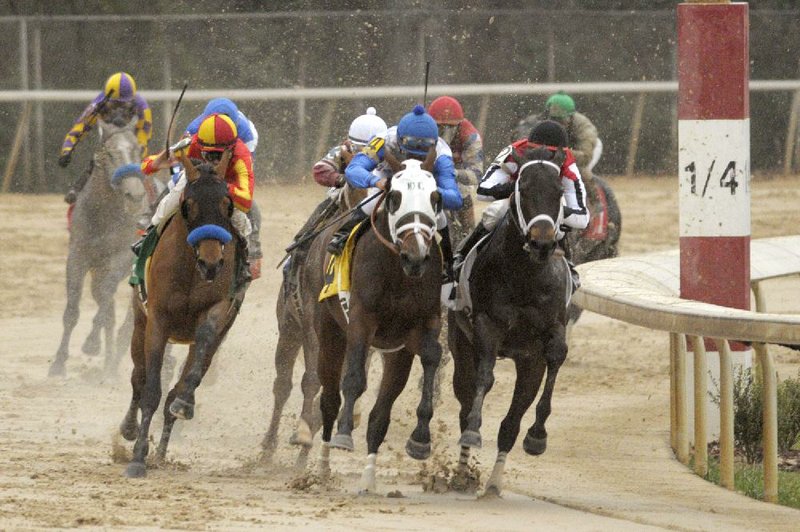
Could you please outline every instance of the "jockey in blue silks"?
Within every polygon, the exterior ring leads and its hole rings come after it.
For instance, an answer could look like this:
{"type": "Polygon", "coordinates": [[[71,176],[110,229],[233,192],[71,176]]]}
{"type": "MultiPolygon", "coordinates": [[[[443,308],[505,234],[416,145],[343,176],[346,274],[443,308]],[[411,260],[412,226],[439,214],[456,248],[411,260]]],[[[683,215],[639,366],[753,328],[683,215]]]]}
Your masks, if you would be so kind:
{"type": "MultiPolygon", "coordinates": [[[[432,172],[443,201],[444,209],[456,210],[462,207],[463,203],[455,178],[455,170],[451,150],[445,141],[438,136],[438,127],[435,121],[421,105],[416,105],[413,110],[402,117],[397,126],[388,129],[385,134],[375,136],[361,152],[355,155],[345,170],[345,177],[350,185],[357,188],[369,188],[385,190],[387,180],[394,172],[384,157],[387,149],[400,161],[411,158],[424,161],[430,148],[435,146],[436,156],[432,172]]],[[[340,254],[349,234],[356,225],[370,215],[377,201],[377,198],[360,205],[334,235],[327,249],[332,254],[340,254]]],[[[446,283],[452,279],[452,247],[446,218],[443,212],[437,221],[437,226],[441,239],[440,243],[445,263],[446,283]]]]}
{"type": "Polygon", "coordinates": [[[202,113],[198,116],[187,126],[186,131],[190,136],[196,134],[202,121],[209,116],[213,114],[224,114],[231,118],[235,123],[240,140],[245,143],[251,153],[254,154],[258,141],[258,134],[253,124],[243,112],[239,110],[235,103],[229,99],[225,98],[216,98],[209,101],[202,113]]]}

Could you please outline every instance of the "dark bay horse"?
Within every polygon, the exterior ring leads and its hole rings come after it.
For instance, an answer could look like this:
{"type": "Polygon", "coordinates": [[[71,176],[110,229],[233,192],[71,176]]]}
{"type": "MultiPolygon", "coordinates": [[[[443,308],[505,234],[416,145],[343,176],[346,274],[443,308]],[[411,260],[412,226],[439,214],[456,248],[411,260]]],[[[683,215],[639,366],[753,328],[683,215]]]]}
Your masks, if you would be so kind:
{"type": "Polygon", "coordinates": [[[511,406],[499,429],[497,460],[486,487],[487,491],[501,492],[505,459],[517,439],[522,418],[534,400],[546,371],[545,385],[536,409],[536,420],[526,434],[523,444],[527,454],[539,455],[545,451],[547,436],[545,424],[551,410],[551,400],[557,374],[567,354],[566,331],[568,301],[571,291],[569,270],[562,253],[557,253],[557,231],[563,217],[560,169],[564,155],[561,151],[553,153],[544,148],[525,154],[528,161],[522,165],[509,208],[484,247],[479,250],[468,281],[471,308],[448,312],[449,342],[454,361],[453,386],[460,405],[461,451],[460,466],[465,469],[471,447],[480,447],[483,403],[494,382],[494,366],[497,358],[512,358],[517,373],[511,406]]]}
{"type": "MultiPolygon", "coordinates": [[[[415,353],[420,356],[424,374],[424,384],[417,412],[417,425],[407,442],[406,452],[415,459],[426,459],[431,453],[430,419],[433,413],[433,393],[434,375],[442,355],[438,337],[441,326],[440,290],[442,270],[441,252],[435,242],[436,218],[441,211],[441,197],[431,171],[435,154],[432,150],[425,162],[404,161],[405,167],[393,175],[381,206],[373,211],[370,228],[355,244],[352,258],[350,296],[346,313],[336,297],[327,298],[313,307],[314,326],[319,340],[319,375],[322,387],[320,402],[323,421],[319,471],[323,478],[330,474],[329,455],[331,447],[353,451],[354,447],[352,436],[354,403],[366,388],[365,362],[370,346],[384,351],[383,374],[375,404],[369,415],[367,430],[368,463],[363,473],[361,487],[363,492],[374,492],[376,455],[388,429],[392,405],[406,385],[415,353]],[[333,426],[338,414],[338,432],[333,437],[333,426]],[[340,385],[345,399],[341,407],[340,385]],[[346,361],[345,376],[340,378],[346,361]]],[[[305,269],[306,281],[313,293],[319,293],[324,283],[323,269],[305,269]]],[[[326,254],[325,247],[335,228],[330,228],[312,243],[308,258],[326,254]]],[[[390,155],[386,157],[395,168],[398,163],[390,155]]]]}
{"type": "MultiPolygon", "coordinates": [[[[322,424],[318,407],[315,400],[321,387],[317,373],[318,359],[318,343],[312,320],[311,310],[317,303],[319,291],[310,290],[304,280],[306,270],[316,271],[324,269],[324,253],[308,257],[308,245],[295,248],[290,254],[289,262],[285,264],[283,278],[277,300],[276,315],[279,334],[274,358],[276,373],[273,385],[274,402],[269,426],[262,442],[262,459],[270,460],[277,448],[278,434],[283,409],[292,391],[292,374],[301,346],[303,350],[304,369],[301,384],[303,398],[302,411],[289,442],[301,447],[297,465],[304,465],[313,441],[313,436],[322,424]]],[[[351,211],[366,195],[365,190],[346,185],[339,190],[334,204],[325,203],[318,210],[330,210],[334,212],[316,224],[312,224],[319,212],[313,212],[300,234],[317,230],[317,226],[351,211]]]]}
{"type": "Polygon", "coordinates": [[[156,455],[158,461],[164,460],[175,418],[190,420],[194,414],[194,395],[226,333],[233,324],[244,297],[248,282],[235,286],[236,272],[235,258],[238,241],[231,223],[231,217],[234,208],[225,182],[217,176],[223,176],[230,159],[230,152],[226,152],[216,168],[204,163],[197,168],[187,158],[183,159],[187,182],[180,211],[165,228],[151,258],[147,282],[148,299],[146,310],[134,292],[134,330],[131,342],[131,355],[134,365],[131,377],[132,396],[129,408],[120,427],[121,434],[129,441],[136,440],[133,451],[133,458],[126,470],[127,477],[142,477],[146,475],[145,459],[148,453],[149,427],[162,395],[160,375],[165,347],[169,340],[190,344],[189,352],[179,380],[167,396],[164,407],[164,426],[156,455]],[[137,414],[141,410],[141,426],[137,421],[137,414]]]}
{"type": "MultiPolygon", "coordinates": [[[[51,376],[65,375],[70,339],[79,317],[79,306],[86,274],[91,272],[91,293],[98,306],[91,330],[82,347],[85,354],[94,355],[99,354],[101,331],[105,334],[105,369],[110,372],[116,369],[118,358],[114,346],[115,311],[114,306],[114,295],[120,282],[130,273],[131,257],[130,245],[136,238],[136,216],[140,212],[146,192],[139,167],[141,159],[141,149],[135,137],[135,119],[122,128],[98,119],[102,145],[94,156],[91,174],[85,187],[78,196],[73,210],[66,270],[67,303],[63,315],[63,333],[59,347],[49,370],[51,376]]],[[[130,332],[120,335],[127,343],[130,332]]]]}

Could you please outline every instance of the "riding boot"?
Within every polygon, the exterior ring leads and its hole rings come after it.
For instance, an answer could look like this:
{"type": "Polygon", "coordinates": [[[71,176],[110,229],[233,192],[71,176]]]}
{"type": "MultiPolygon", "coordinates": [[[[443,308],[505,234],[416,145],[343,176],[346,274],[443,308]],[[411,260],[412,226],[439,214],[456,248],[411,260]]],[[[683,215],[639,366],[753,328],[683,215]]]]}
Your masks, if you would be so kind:
{"type": "Polygon", "coordinates": [[[87,170],[79,177],[79,179],[72,183],[64,197],[64,201],[68,204],[73,204],[76,202],[78,193],[84,188],[93,170],[94,164],[94,160],[92,159],[87,170]]]}
{"type": "Polygon", "coordinates": [[[336,231],[327,247],[327,251],[334,255],[340,255],[344,249],[349,235],[354,228],[362,221],[366,219],[369,216],[358,207],[351,215],[349,219],[336,231]]]}
{"type": "Polygon", "coordinates": [[[455,273],[458,273],[464,261],[471,250],[483,237],[491,232],[484,226],[482,222],[479,222],[472,231],[461,243],[458,250],[453,259],[455,273]]]}
{"type": "Polygon", "coordinates": [[[453,266],[454,260],[449,227],[445,226],[443,229],[439,230],[440,240],[440,245],[443,261],[443,275],[442,284],[446,284],[455,281],[453,266]]]}
{"type": "Polygon", "coordinates": [[[253,280],[250,268],[248,239],[237,234],[236,263],[236,285],[237,287],[250,282],[253,280]]]}
{"type": "Polygon", "coordinates": [[[140,239],[131,245],[131,249],[134,254],[138,257],[139,256],[145,241],[151,232],[155,231],[155,226],[149,225],[143,232],[140,237],[140,239]]]}

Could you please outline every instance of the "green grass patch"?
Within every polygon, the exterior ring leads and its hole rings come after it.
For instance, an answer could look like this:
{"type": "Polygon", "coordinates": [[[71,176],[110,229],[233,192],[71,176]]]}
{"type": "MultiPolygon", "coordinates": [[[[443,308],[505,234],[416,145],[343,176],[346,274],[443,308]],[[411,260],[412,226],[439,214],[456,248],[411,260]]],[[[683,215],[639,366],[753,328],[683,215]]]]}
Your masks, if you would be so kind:
{"type": "MultiPolygon", "coordinates": [[[[764,479],[762,464],[753,464],[735,463],[734,480],[736,491],[755,499],[764,500],[764,479]]],[[[778,503],[782,505],[800,509],[800,472],[778,471],[778,503]]],[[[705,479],[719,485],[720,479],[719,462],[717,458],[709,456],[709,469],[705,479]]]]}

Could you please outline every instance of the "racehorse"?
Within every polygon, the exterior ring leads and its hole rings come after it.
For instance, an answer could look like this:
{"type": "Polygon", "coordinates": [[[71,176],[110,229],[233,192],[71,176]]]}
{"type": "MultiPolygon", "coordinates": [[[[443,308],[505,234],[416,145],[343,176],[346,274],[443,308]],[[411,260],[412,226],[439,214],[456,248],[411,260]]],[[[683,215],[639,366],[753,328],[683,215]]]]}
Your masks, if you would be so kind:
{"type": "Polygon", "coordinates": [[[194,395],[226,333],[234,323],[249,283],[235,284],[238,240],[231,223],[234,206],[229,196],[226,183],[221,179],[230,160],[230,152],[226,152],[216,168],[206,163],[197,167],[183,156],[187,180],[180,211],[165,227],[151,258],[149,271],[146,275],[148,297],[146,310],[134,290],[134,330],[131,342],[131,356],[133,361],[131,402],[120,428],[121,435],[129,441],[136,440],[133,451],[133,457],[126,470],[127,477],[142,477],[146,475],[145,459],[148,453],[149,426],[161,399],[161,371],[165,346],[170,341],[190,344],[189,352],[179,380],[167,396],[164,407],[164,426],[155,459],[162,461],[165,457],[171,432],[176,418],[188,420],[194,416],[194,395]],[[142,413],[140,426],[136,421],[139,409],[142,413]]]}
{"type": "MultiPolygon", "coordinates": [[[[386,192],[372,214],[369,229],[355,243],[352,255],[349,305],[343,305],[333,296],[313,306],[314,325],[319,341],[319,375],[322,387],[320,402],[323,420],[319,472],[323,479],[330,474],[329,455],[331,447],[353,451],[353,404],[366,388],[365,362],[370,346],[385,351],[381,384],[367,426],[368,456],[361,483],[362,492],[374,492],[377,452],[388,430],[392,405],[406,384],[415,353],[420,356],[424,374],[424,384],[417,412],[418,423],[406,444],[406,452],[415,459],[426,459],[431,451],[429,423],[433,413],[433,393],[434,375],[442,354],[438,338],[441,325],[440,292],[442,269],[441,252],[435,242],[436,219],[442,208],[442,199],[431,172],[435,153],[432,149],[424,163],[407,159],[403,167],[388,153],[386,158],[396,171],[388,183],[386,192]],[[338,432],[333,437],[333,426],[338,414],[338,432]],[[341,412],[340,384],[345,399],[341,412]],[[343,380],[341,376],[345,359],[347,363],[343,380]]],[[[309,262],[321,262],[315,257],[325,254],[325,246],[336,228],[330,228],[313,242],[309,251],[309,262]]],[[[323,269],[306,268],[305,279],[312,293],[319,293],[325,283],[323,269]]]]}
{"type": "Polygon", "coordinates": [[[289,442],[301,447],[298,459],[298,467],[305,463],[313,440],[313,436],[322,424],[318,407],[315,400],[321,386],[317,372],[318,344],[310,311],[317,302],[319,291],[315,292],[309,289],[303,280],[305,270],[322,270],[324,255],[320,254],[309,258],[307,254],[312,234],[322,232],[318,227],[350,212],[366,195],[364,189],[357,189],[346,185],[337,191],[335,199],[331,198],[319,206],[298,234],[300,239],[308,238],[308,243],[297,247],[290,252],[289,259],[284,265],[284,274],[277,300],[276,314],[279,334],[275,354],[276,375],[273,384],[274,403],[270,423],[261,445],[263,450],[262,459],[269,460],[276,450],[278,434],[282,412],[292,390],[292,373],[301,347],[303,348],[304,370],[301,382],[303,404],[300,417],[289,442]]]}
{"type": "Polygon", "coordinates": [[[557,233],[563,217],[562,188],[559,175],[565,152],[559,150],[554,154],[546,149],[537,149],[526,154],[527,163],[522,164],[508,210],[484,246],[479,247],[471,272],[462,271],[462,287],[466,284],[471,304],[457,311],[448,311],[449,342],[454,361],[453,383],[455,394],[460,404],[461,452],[459,464],[462,471],[466,468],[471,447],[481,447],[480,430],[484,400],[494,383],[494,367],[496,359],[506,357],[514,360],[517,374],[511,406],[499,429],[497,459],[485,491],[499,493],[502,487],[505,459],[515,443],[523,416],[533,402],[546,371],[544,390],[536,408],[536,419],[522,443],[527,454],[539,455],[545,451],[547,436],[545,424],[551,410],[551,400],[557,373],[567,354],[566,332],[567,306],[572,289],[568,265],[562,253],[557,253],[557,233]]]}
{"type": "MultiPolygon", "coordinates": [[[[594,193],[589,195],[588,207],[591,215],[588,227],[581,232],[570,232],[567,236],[572,255],[572,260],[576,265],[597,260],[616,257],[618,253],[618,243],[621,235],[622,225],[622,218],[620,209],[614,193],[608,183],[595,174],[587,186],[594,186],[594,193]]],[[[578,319],[582,311],[578,306],[571,304],[569,308],[569,325],[574,324],[578,319]]]]}
{"type": "MultiPolygon", "coordinates": [[[[63,314],[63,332],[60,345],[49,369],[50,376],[65,375],[71,334],[79,319],[79,306],[85,277],[88,272],[92,274],[91,293],[98,306],[91,330],[82,347],[84,354],[95,355],[99,353],[101,331],[105,333],[105,369],[109,372],[115,371],[118,361],[113,340],[115,324],[114,297],[118,284],[129,274],[131,261],[130,243],[136,239],[135,227],[136,217],[141,208],[146,191],[140,170],[141,150],[135,135],[135,118],[123,127],[98,120],[102,144],[94,156],[92,169],[86,185],[78,197],[72,213],[66,273],[67,304],[63,314]]],[[[121,331],[119,337],[128,342],[130,331],[128,327],[126,335],[121,331]]]]}

